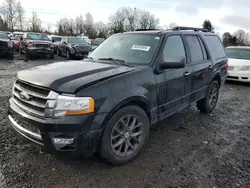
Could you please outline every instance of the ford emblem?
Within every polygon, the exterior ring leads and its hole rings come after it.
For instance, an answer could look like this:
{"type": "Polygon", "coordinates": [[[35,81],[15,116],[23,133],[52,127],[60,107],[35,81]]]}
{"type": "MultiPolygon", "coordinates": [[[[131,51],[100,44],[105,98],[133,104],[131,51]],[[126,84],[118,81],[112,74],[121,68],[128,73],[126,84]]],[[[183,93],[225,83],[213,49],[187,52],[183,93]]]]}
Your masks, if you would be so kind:
{"type": "Polygon", "coordinates": [[[30,98],[30,97],[27,93],[23,91],[23,93],[22,91],[19,95],[21,99],[25,100],[29,100],[30,98]]]}

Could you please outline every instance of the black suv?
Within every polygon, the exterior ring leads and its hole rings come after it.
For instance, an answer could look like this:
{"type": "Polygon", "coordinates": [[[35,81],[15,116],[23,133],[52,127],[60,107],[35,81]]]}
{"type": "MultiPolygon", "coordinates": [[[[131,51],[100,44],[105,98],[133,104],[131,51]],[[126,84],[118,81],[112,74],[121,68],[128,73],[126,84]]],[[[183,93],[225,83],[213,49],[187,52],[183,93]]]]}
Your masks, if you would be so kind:
{"type": "Polygon", "coordinates": [[[3,32],[0,32],[0,55],[6,56],[7,58],[12,59],[14,58],[14,54],[12,42],[11,41],[7,34],[3,32]]]}
{"type": "Polygon", "coordinates": [[[45,151],[56,153],[89,156],[98,151],[100,155],[112,164],[121,165],[133,160],[144,147],[149,135],[150,126],[164,119],[175,112],[188,106],[193,102],[197,102],[198,109],[202,112],[211,112],[216,106],[220,87],[225,81],[227,74],[227,59],[221,41],[217,35],[202,29],[181,27],[170,30],[139,31],[122,33],[113,35],[106,40],[83,61],[62,62],[38,67],[22,71],[17,74],[17,79],[14,84],[8,116],[14,129],[28,139],[42,146],[45,151]]]}
{"type": "Polygon", "coordinates": [[[57,55],[59,56],[63,55],[64,57],[65,55],[68,60],[73,59],[82,59],[88,55],[88,54],[91,50],[91,45],[88,44],[84,39],[77,37],[62,37],[62,39],[57,45],[57,55]]]}

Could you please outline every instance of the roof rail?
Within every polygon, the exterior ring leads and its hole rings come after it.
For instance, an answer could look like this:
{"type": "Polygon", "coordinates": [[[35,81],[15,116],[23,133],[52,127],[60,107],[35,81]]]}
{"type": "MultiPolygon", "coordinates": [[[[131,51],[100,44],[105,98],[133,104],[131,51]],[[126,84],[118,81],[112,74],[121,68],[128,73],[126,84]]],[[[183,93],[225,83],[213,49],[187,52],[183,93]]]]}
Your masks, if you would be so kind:
{"type": "Polygon", "coordinates": [[[160,29],[137,29],[134,31],[151,31],[158,30],[160,29]]]}
{"type": "Polygon", "coordinates": [[[181,30],[190,30],[197,31],[208,32],[208,30],[203,28],[188,27],[182,26],[178,26],[176,27],[175,27],[171,30],[176,30],[174,31],[181,30]]]}

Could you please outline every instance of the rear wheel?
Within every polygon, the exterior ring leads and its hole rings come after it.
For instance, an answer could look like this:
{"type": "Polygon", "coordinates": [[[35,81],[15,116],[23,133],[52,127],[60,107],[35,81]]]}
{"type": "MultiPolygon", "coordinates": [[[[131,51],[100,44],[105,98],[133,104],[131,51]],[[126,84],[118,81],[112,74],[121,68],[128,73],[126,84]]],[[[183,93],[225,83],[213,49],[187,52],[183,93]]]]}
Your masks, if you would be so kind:
{"type": "Polygon", "coordinates": [[[61,56],[61,53],[58,47],[57,48],[56,53],[57,51],[57,56],[61,56]]]}
{"type": "Polygon", "coordinates": [[[50,54],[50,59],[54,59],[54,54],[50,54]]]}
{"type": "Polygon", "coordinates": [[[214,80],[211,84],[208,90],[206,97],[197,102],[197,106],[200,111],[204,113],[208,113],[214,110],[215,106],[216,107],[219,95],[219,84],[217,80],[214,80]]]}
{"type": "Polygon", "coordinates": [[[71,60],[71,55],[69,50],[66,51],[66,56],[67,60],[71,60]]]}
{"type": "Polygon", "coordinates": [[[13,53],[8,55],[8,59],[13,60],[14,58],[14,54],[13,53]]]}
{"type": "Polygon", "coordinates": [[[144,147],[149,135],[149,121],[147,116],[145,112],[140,107],[136,106],[128,106],[121,109],[114,114],[109,121],[104,131],[101,139],[100,150],[100,155],[110,163],[117,165],[122,165],[127,163],[133,160],[137,157],[139,153],[144,147]]]}

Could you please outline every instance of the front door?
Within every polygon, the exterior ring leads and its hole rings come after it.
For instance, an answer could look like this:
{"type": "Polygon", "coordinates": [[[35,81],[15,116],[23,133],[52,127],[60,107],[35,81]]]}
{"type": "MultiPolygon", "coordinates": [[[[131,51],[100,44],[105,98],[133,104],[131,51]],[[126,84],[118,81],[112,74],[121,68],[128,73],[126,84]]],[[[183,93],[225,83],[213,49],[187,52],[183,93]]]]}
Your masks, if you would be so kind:
{"type": "MultiPolygon", "coordinates": [[[[185,68],[175,69],[167,69],[159,75],[156,75],[157,89],[157,96],[158,110],[159,120],[161,120],[173,113],[177,110],[186,105],[185,92],[185,86],[189,78],[190,73],[190,69],[187,65],[185,68]]],[[[186,59],[186,52],[182,38],[180,35],[171,35],[167,37],[162,53],[161,62],[170,57],[182,57],[186,59]]]]}

